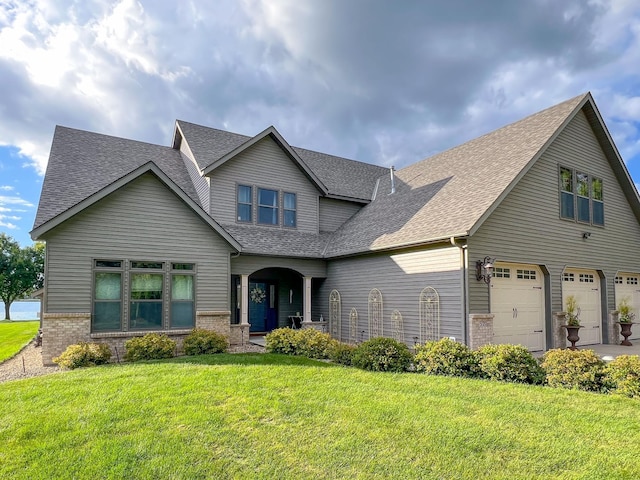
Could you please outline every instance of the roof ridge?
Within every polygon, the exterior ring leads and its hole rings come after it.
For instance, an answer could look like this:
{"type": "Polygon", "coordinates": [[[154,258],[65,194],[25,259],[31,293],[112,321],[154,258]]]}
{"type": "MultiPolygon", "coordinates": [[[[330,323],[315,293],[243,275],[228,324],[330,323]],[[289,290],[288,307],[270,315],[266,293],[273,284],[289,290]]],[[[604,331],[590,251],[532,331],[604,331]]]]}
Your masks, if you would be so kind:
{"type": "Polygon", "coordinates": [[[119,136],[114,135],[110,134],[106,134],[93,131],[76,128],[57,124],[55,128],[67,130],[84,133],[92,135],[114,139],[121,141],[134,142],[139,144],[150,145],[157,148],[161,148],[165,149],[174,150],[173,148],[169,146],[156,143],[119,136]]]}

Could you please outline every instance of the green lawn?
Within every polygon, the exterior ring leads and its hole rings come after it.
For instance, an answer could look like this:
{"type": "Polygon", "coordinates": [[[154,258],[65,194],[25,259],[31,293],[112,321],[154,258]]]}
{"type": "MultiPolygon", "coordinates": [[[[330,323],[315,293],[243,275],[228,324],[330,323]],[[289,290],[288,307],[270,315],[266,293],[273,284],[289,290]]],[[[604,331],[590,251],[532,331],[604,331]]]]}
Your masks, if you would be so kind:
{"type": "Polygon", "coordinates": [[[294,357],[255,354],[188,357],[147,364],[111,365],[0,384],[0,478],[122,478],[151,479],[244,478],[248,479],[405,478],[523,478],[640,478],[640,401],[557,389],[411,374],[372,373],[294,357]]]}
{"type": "Polygon", "coordinates": [[[34,338],[39,328],[39,321],[0,321],[0,362],[12,357],[34,338]]]}

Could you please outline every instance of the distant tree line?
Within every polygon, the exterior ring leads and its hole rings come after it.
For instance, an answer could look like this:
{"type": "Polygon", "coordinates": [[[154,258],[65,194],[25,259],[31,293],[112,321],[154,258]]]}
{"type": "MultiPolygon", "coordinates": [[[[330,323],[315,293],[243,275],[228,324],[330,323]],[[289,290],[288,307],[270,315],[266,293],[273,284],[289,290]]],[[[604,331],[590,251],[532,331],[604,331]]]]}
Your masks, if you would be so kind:
{"type": "Polygon", "coordinates": [[[43,242],[22,248],[17,241],[4,233],[0,233],[0,298],[5,306],[5,320],[10,320],[10,307],[14,301],[24,298],[43,286],[44,278],[44,264],[45,250],[43,242]]]}

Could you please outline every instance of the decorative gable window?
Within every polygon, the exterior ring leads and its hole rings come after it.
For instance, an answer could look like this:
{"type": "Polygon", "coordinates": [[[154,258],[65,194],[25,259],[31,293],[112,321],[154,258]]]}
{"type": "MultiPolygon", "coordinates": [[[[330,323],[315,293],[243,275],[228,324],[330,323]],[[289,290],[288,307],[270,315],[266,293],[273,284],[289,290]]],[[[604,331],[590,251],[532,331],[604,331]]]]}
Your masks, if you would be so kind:
{"type": "Polygon", "coordinates": [[[602,180],[585,173],[576,171],[572,169],[564,167],[560,167],[559,175],[560,191],[560,217],[566,219],[575,220],[581,223],[603,226],[604,222],[603,185],[602,180]]]}
{"type": "Polygon", "coordinates": [[[237,192],[237,222],[251,222],[252,220],[253,194],[252,187],[244,185],[238,185],[237,192]]]}
{"type": "Polygon", "coordinates": [[[258,188],[258,223],[269,225],[278,225],[279,214],[279,210],[278,206],[279,202],[279,191],[258,188]]]}
{"type": "Polygon", "coordinates": [[[296,227],[296,193],[289,193],[285,192],[283,195],[283,225],[287,227],[296,227]]]}

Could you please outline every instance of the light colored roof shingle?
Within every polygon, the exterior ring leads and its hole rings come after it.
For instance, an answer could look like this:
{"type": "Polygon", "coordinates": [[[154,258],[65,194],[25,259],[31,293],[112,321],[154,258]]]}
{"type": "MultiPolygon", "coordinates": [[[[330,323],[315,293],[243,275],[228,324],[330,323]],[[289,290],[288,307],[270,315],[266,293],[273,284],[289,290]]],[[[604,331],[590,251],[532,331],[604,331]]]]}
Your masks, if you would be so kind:
{"type": "Polygon", "coordinates": [[[588,94],[584,94],[559,104],[456,147],[399,170],[396,174],[396,194],[389,195],[390,188],[388,176],[381,179],[376,199],[365,207],[335,233],[326,252],[327,257],[338,256],[422,243],[470,233],[474,227],[539,153],[588,94]]]}

